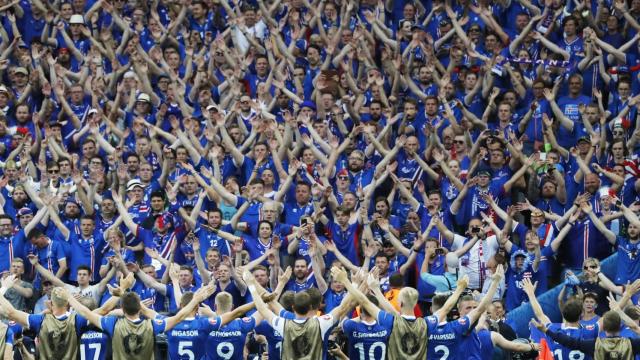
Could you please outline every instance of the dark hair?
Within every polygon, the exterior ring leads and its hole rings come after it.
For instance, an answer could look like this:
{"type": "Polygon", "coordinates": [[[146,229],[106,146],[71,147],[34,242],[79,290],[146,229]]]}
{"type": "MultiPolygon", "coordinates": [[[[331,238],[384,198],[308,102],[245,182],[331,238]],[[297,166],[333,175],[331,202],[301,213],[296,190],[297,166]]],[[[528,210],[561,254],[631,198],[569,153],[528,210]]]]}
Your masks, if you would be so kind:
{"type": "Polygon", "coordinates": [[[37,228],[33,228],[28,234],[28,239],[31,240],[38,238],[43,235],[44,235],[43,231],[37,228]]]}
{"type": "Polygon", "coordinates": [[[434,312],[438,310],[443,307],[449,296],[450,295],[444,294],[437,294],[439,295],[435,295],[432,299],[432,312],[434,312]]]}
{"type": "Polygon", "coordinates": [[[283,308],[289,311],[291,311],[293,306],[295,294],[293,291],[285,291],[281,296],[279,301],[283,308]]]}
{"type": "Polygon", "coordinates": [[[346,213],[347,215],[351,214],[351,209],[347,207],[342,204],[336,208],[336,212],[339,211],[343,213],[346,213]]]}
{"type": "Polygon", "coordinates": [[[194,297],[194,293],[189,291],[184,293],[183,294],[180,303],[180,307],[182,308],[186,307],[193,298],[194,297]]]}
{"type": "Polygon", "coordinates": [[[82,270],[86,270],[91,276],[92,272],[91,268],[87,265],[86,265],[83,264],[78,266],[76,273],[82,270]]]}
{"type": "Polygon", "coordinates": [[[398,272],[396,272],[389,276],[389,284],[391,288],[400,288],[404,286],[404,278],[402,274],[398,272]]]}
{"type": "Polygon", "coordinates": [[[155,198],[160,198],[164,200],[165,198],[165,194],[163,190],[155,190],[157,191],[153,191],[150,195],[150,199],[155,198]]]}
{"type": "Polygon", "coordinates": [[[562,309],[562,316],[565,321],[574,323],[579,321],[582,311],[582,302],[578,300],[569,300],[562,309]]]}
{"type": "Polygon", "coordinates": [[[311,298],[308,292],[299,292],[294,295],[293,303],[292,307],[295,313],[300,314],[304,314],[308,313],[311,309],[311,298]]]}
{"type": "MultiPolygon", "coordinates": [[[[373,305],[377,306],[379,305],[379,301],[377,299],[374,295],[369,294],[368,293],[367,298],[373,305]]],[[[366,307],[361,307],[361,312],[366,315],[369,316],[373,316],[367,312],[365,308],[366,307]]]]}
{"type": "Polygon", "coordinates": [[[124,313],[131,316],[136,315],[140,312],[141,308],[140,299],[138,295],[134,292],[129,292],[124,294],[121,298],[121,306],[124,313]]]}
{"type": "Polygon", "coordinates": [[[212,213],[218,213],[222,218],[222,214],[223,215],[221,210],[217,208],[213,208],[215,209],[210,209],[207,211],[208,215],[212,213]]]}
{"type": "Polygon", "coordinates": [[[378,258],[385,258],[388,262],[389,260],[389,259],[386,254],[385,255],[383,251],[380,251],[375,255],[374,260],[378,258]]]}
{"type": "Polygon", "coordinates": [[[272,232],[274,228],[272,223],[269,221],[265,220],[261,220],[260,222],[259,220],[258,226],[258,230],[262,224],[268,224],[272,232]]]}
{"type": "Polygon", "coordinates": [[[607,311],[603,316],[602,321],[603,319],[603,331],[611,333],[617,333],[620,331],[621,323],[621,319],[618,313],[611,311],[607,311]]]}
{"type": "Polygon", "coordinates": [[[323,299],[323,296],[319,289],[315,287],[310,288],[305,291],[308,293],[310,300],[310,305],[311,309],[319,309],[323,299]]]}
{"type": "Polygon", "coordinates": [[[80,217],[80,220],[90,220],[94,222],[95,224],[95,219],[93,215],[92,215],[85,214],[80,217]]]}
{"type": "Polygon", "coordinates": [[[6,219],[10,220],[13,225],[13,218],[5,214],[0,214],[0,219],[6,219]]]}
{"type": "Polygon", "coordinates": [[[181,270],[185,270],[190,272],[192,275],[194,272],[194,271],[192,267],[185,265],[181,265],[179,269],[181,270]]]}

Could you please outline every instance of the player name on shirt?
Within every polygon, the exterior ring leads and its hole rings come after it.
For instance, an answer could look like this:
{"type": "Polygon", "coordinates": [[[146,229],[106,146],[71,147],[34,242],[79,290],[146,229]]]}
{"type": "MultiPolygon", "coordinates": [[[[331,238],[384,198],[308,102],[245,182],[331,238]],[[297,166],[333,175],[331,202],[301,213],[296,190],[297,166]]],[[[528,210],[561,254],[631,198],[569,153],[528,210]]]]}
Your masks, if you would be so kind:
{"type": "Polygon", "coordinates": [[[240,331],[213,331],[209,333],[209,336],[222,337],[237,337],[242,335],[242,332],[240,331]]]}
{"type": "Polygon", "coordinates": [[[196,337],[200,335],[199,332],[199,330],[175,330],[175,329],[171,331],[171,335],[173,336],[184,337],[196,337]]]}
{"type": "Polygon", "coordinates": [[[429,340],[452,340],[456,339],[456,334],[452,333],[445,333],[443,334],[429,334],[429,340]]]}
{"type": "Polygon", "coordinates": [[[355,331],[352,332],[352,336],[355,338],[364,338],[383,337],[388,335],[388,334],[387,330],[383,330],[381,331],[368,333],[355,331]]]}

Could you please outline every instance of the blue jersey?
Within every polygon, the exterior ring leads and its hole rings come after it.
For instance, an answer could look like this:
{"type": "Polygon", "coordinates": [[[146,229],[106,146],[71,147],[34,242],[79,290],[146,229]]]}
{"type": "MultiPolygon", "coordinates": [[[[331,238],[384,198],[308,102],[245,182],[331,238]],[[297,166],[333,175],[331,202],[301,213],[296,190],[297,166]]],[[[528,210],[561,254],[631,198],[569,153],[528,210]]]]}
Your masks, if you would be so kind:
{"type": "Polygon", "coordinates": [[[276,330],[265,320],[258,324],[255,328],[256,334],[264,335],[267,341],[268,347],[269,360],[281,360],[282,342],[283,338],[281,334],[276,330]]]}
{"type": "Polygon", "coordinates": [[[185,319],[167,333],[169,360],[181,360],[202,359],[205,354],[205,349],[207,337],[209,332],[219,329],[221,322],[220,317],[213,318],[199,317],[185,319]]]}
{"type": "Polygon", "coordinates": [[[465,316],[453,321],[438,324],[438,318],[434,316],[430,316],[425,318],[427,325],[428,341],[427,358],[432,359],[448,359],[451,355],[458,354],[462,336],[470,329],[471,323],[468,317],[465,316]]]}
{"type": "Polygon", "coordinates": [[[386,353],[386,347],[393,325],[393,320],[389,321],[385,323],[377,322],[370,324],[361,321],[347,320],[343,324],[343,330],[349,341],[349,358],[352,360],[384,360],[386,353]]]}
{"type": "MultiPolygon", "coordinates": [[[[219,250],[221,256],[231,256],[231,250],[229,244],[225,239],[221,238],[218,234],[203,227],[198,227],[195,232],[199,239],[201,245],[200,250],[202,258],[206,260],[206,254],[209,248],[215,248],[219,250]]],[[[234,232],[233,228],[229,225],[224,225],[219,229],[226,232],[232,233],[234,232]]]]}
{"type": "Polygon", "coordinates": [[[69,262],[70,271],[69,278],[72,281],[77,281],[77,272],[79,267],[83,265],[89,266],[91,270],[91,282],[96,281],[98,276],[99,264],[101,264],[102,252],[106,243],[101,233],[97,233],[87,238],[85,238],[70,231],[69,240],[72,255],[69,262]]]}
{"type": "Polygon", "coordinates": [[[255,319],[251,317],[247,317],[240,319],[236,319],[224,326],[216,330],[209,332],[206,342],[206,360],[212,360],[224,359],[227,360],[243,360],[244,347],[247,334],[255,328],[255,319]]]}
{"type": "Polygon", "coordinates": [[[14,258],[20,258],[23,256],[24,244],[24,237],[10,236],[4,236],[0,238],[0,272],[4,272],[9,270],[12,262],[14,258]]]}
{"type": "MultiPolygon", "coordinates": [[[[553,323],[548,325],[549,330],[570,336],[574,338],[586,340],[587,339],[594,339],[597,335],[597,329],[590,330],[583,327],[578,328],[572,327],[565,327],[563,324],[553,323]]],[[[555,359],[584,359],[588,360],[592,358],[584,355],[585,354],[577,350],[572,350],[550,340],[550,347],[555,359]]]]}
{"type": "MultiPolygon", "coordinates": [[[[468,335],[462,337],[461,341],[458,348],[457,359],[462,360],[482,360],[481,352],[482,354],[480,340],[476,331],[472,330],[468,335]]],[[[446,359],[443,356],[442,359],[446,359]]]]}
{"type": "MultiPolygon", "coordinates": [[[[360,226],[356,223],[352,224],[348,224],[346,230],[343,230],[336,222],[330,222],[326,227],[329,234],[328,237],[332,239],[339,251],[354,264],[359,264],[356,248],[359,236],[359,230],[360,226]]],[[[333,259],[333,255],[327,257],[329,258],[327,263],[331,264],[333,259]]]]}
{"type": "Polygon", "coordinates": [[[632,244],[628,238],[618,236],[616,243],[617,252],[618,256],[617,261],[617,271],[615,279],[615,284],[625,284],[629,281],[633,281],[636,279],[640,278],[640,242],[633,243],[632,244]]]}
{"type": "Polygon", "coordinates": [[[89,324],[87,320],[77,315],[76,318],[76,324],[80,323],[81,327],[81,334],[79,340],[80,359],[85,360],[106,360],[108,351],[110,349],[111,343],[107,334],[101,331],[90,324],[89,324]]]}
{"type": "Polygon", "coordinates": [[[491,360],[493,356],[494,348],[493,342],[491,338],[491,331],[486,329],[482,329],[477,332],[481,347],[482,351],[481,352],[481,360],[491,360]]]}

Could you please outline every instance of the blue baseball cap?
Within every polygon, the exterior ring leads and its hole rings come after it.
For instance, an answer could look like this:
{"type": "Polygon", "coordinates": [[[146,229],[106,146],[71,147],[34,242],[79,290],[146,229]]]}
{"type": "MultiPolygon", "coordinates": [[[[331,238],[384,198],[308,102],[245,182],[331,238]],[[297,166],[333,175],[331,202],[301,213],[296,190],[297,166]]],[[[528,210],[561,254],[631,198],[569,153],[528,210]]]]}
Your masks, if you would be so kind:
{"type": "Polygon", "coordinates": [[[303,102],[300,107],[301,109],[307,107],[311,109],[315,112],[317,109],[316,105],[313,101],[307,100],[303,102]]]}

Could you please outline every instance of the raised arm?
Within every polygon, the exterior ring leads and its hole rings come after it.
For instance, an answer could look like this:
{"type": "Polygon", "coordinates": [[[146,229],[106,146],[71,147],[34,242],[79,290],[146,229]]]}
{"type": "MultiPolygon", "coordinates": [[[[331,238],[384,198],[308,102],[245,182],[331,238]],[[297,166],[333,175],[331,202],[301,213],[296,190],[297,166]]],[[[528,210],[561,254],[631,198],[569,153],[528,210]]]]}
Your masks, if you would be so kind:
{"type": "Polygon", "coordinates": [[[102,327],[101,320],[103,316],[97,313],[92,311],[79,302],[80,301],[70,294],[68,290],[64,288],[58,288],[53,290],[58,290],[60,296],[68,301],[70,306],[74,308],[78,314],[87,319],[90,323],[98,328],[98,329],[103,330],[102,327]]]}
{"type": "Polygon", "coordinates": [[[25,313],[14,308],[8,300],[4,296],[7,290],[12,287],[14,283],[18,282],[18,278],[14,275],[10,275],[2,279],[2,285],[0,288],[0,313],[6,317],[18,323],[27,329],[29,326],[28,318],[29,314],[25,313]]]}
{"type": "Polygon", "coordinates": [[[606,226],[595,214],[592,210],[591,204],[587,202],[584,202],[579,205],[583,212],[587,213],[589,217],[598,230],[602,233],[609,242],[613,245],[616,243],[616,235],[610,230],[606,226]]]}
{"type": "Polygon", "coordinates": [[[546,325],[551,322],[549,318],[545,314],[536,297],[535,291],[535,287],[527,277],[523,281],[523,289],[525,293],[526,293],[528,297],[534,313],[537,319],[542,323],[546,325]]]}
{"type": "Polygon", "coordinates": [[[467,315],[471,323],[475,323],[479,318],[486,310],[486,309],[492,301],[493,297],[496,292],[501,281],[504,277],[504,269],[502,265],[498,265],[493,277],[491,285],[489,289],[485,295],[482,299],[477,308],[473,310],[467,315]]]}

